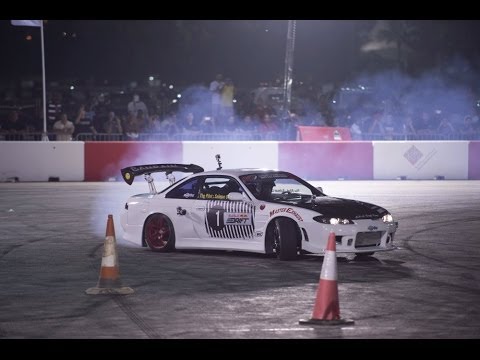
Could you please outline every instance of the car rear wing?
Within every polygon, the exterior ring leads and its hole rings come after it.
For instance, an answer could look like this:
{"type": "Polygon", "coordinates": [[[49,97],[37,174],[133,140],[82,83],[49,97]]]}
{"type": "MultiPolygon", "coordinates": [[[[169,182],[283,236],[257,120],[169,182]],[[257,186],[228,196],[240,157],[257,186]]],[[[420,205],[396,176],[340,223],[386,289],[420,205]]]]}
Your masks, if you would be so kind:
{"type": "Polygon", "coordinates": [[[193,164],[185,165],[187,164],[151,164],[149,165],[141,165],[128,167],[121,169],[121,173],[124,180],[130,186],[133,182],[135,177],[141,175],[146,174],[150,175],[152,173],[160,172],[164,172],[168,175],[174,172],[184,172],[197,173],[205,171],[203,168],[197,165],[193,164]]]}

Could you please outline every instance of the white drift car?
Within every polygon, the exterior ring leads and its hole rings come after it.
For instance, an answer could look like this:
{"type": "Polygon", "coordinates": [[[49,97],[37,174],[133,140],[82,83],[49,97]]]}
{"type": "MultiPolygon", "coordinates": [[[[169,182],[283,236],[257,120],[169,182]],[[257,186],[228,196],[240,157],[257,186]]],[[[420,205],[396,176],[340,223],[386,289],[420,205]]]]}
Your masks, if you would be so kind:
{"type": "Polygon", "coordinates": [[[142,246],[149,246],[153,251],[164,252],[180,249],[209,249],[245,251],[270,254],[276,254],[280,260],[292,260],[301,252],[324,254],[330,232],[335,232],[337,252],[371,256],[374,252],[396,249],[392,242],[398,225],[386,209],[364,202],[327,196],[322,191],[289,172],[273,170],[253,169],[222,170],[218,154],[218,170],[205,172],[199,165],[159,164],[126,167],[121,170],[123,178],[130,186],[136,176],[144,175],[150,187],[150,193],[134,195],[128,199],[121,217],[121,224],[124,230],[124,239],[142,246]],[[157,193],[151,173],[164,172],[170,180],[171,185],[157,193]],[[173,172],[184,172],[192,174],[176,182],[172,177],[173,172]]]}

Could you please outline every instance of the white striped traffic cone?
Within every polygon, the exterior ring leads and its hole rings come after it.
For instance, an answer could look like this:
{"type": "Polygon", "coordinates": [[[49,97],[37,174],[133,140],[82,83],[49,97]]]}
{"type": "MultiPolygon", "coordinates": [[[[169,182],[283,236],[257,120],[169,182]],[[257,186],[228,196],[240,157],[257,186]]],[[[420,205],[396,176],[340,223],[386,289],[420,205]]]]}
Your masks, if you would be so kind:
{"type": "Polygon", "coordinates": [[[100,294],[119,294],[123,295],[130,294],[134,292],[130,287],[123,287],[119,275],[118,257],[116,251],[116,244],[115,233],[112,215],[108,215],[107,225],[100,274],[97,286],[86,290],[87,294],[95,295],[100,294]]]}
{"type": "Polygon", "coordinates": [[[299,324],[327,325],[354,324],[353,320],[340,319],[340,313],[338,292],[337,279],[337,263],[336,252],[335,233],[331,232],[328,240],[327,247],[325,251],[324,258],[319,283],[317,290],[316,299],[314,308],[312,318],[308,320],[300,320],[299,324]]]}

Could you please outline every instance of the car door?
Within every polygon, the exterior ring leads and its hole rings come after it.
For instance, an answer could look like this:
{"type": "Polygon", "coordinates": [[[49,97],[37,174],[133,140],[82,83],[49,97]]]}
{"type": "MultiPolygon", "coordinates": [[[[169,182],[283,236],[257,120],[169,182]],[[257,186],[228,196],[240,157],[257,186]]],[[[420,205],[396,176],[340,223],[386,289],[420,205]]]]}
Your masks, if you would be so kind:
{"type": "Polygon", "coordinates": [[[241,244],[254,241],[255,227],[254,221],[255,215],[255,205],[245,195],[244,200],[229,200],[227,196],[230,192],[238,192],[245,193],[243,188],[237,180],[229,176],[221,176],[213,175],[211,176],[205,176],[200,186],[198,197],[194,202],[194,209],[191,210],[197,214],[193,225],[197,236],[204,241],[205,247],[209,247],[209,244],[216,244],[220,247],[225,248],[242,248],[241,244]]]}

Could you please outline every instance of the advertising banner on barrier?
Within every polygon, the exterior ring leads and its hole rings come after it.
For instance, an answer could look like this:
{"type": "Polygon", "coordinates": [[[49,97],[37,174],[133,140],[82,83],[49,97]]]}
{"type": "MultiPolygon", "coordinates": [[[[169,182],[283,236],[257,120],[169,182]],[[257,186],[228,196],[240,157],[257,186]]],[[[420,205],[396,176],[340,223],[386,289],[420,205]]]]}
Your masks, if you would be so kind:
{"type": "Polygon", "coordinates": [[[121,168],[129,166],[150,164],[173,163],[182,163],[182,142],[167,142],[143,141],[139,142],[129,141],[121,142],[85,142],[85,181],[105,181],[111,178],[121,179],[121,168]]]}
{"type": "Polygon", "coordinates": [[[308,126],[298,126],[298,140],[305,141],[351,141],[351,134],[349,128],[343,127],[330,127],[308,126]]]}
{"type": "Polygon", "coordinates": [[[442,175],[447,180],[464,180],[468,178],[468,141],[416,141],[400,142],[377,141],[373,143],[373,154],[374,180],[380,180],[395,179],[405,175],[407,179],[424,180],[430,180],[442,175]]]}
{"type": "Polygon", "coordinates": [[[469,143],[468,156],[468,179],[471,180],[480,180],[480,141],[472,141],[469,143]]]}
{"type": "Polygon", "coordinates": [[[278,144],[279,148],[279,168],[296,174],[309,180],[335,180],[339,179],[362,180],[371,180],[373,177],[373,165],[372,142],[358,142],[352,141],[350,142],[281,142],[278,144]]]}

